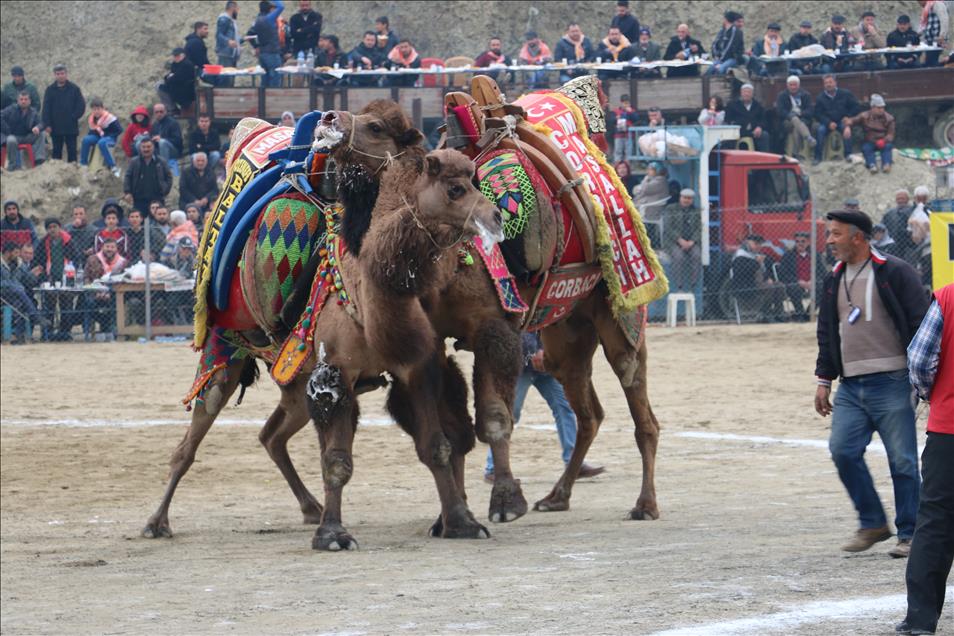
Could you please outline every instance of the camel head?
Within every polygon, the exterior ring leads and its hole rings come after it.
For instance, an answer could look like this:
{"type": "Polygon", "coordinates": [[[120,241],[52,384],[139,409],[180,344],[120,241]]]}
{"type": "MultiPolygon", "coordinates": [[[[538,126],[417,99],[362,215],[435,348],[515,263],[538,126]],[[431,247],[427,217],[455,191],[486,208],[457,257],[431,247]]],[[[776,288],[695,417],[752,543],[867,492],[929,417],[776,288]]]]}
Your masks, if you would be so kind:
{"type": "Polygon", "coordinates": [[[504,239],[502,219],[499,209],[484,196],[474,185],[474,163],[464,155],[454,150],[436,150],[427,154],[424,159],[424,169],[413,188],[416,193],[415,219],[441,244],[445,245],[461,238],[480,237],[486,250],[504,239]]]}
{"type": "Polygon", "coordinates": [[[356,115],[346,111],[327,111],[315,131],[315,145],[317,149],[329,150],[339,166],[358,164],[373,174],[379,173],[390,160],[402,156],[408,149],[419,145],[423,140],[423,134],[415,128],[397,103],[389,100],[375,100],[368,104],[356,115]]]}

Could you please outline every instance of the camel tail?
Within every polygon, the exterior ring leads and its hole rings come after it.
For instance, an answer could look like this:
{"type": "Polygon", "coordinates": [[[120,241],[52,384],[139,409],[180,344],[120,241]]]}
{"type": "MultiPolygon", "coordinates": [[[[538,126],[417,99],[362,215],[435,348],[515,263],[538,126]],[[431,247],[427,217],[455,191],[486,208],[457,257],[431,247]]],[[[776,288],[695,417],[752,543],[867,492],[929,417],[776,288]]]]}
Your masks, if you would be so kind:
{"type": "Polygon", "coordinates": [[[260,372],[254,357],[248,357],[241,371],[239,379],[240,387],[240,391],[236,405],[242,404],[246,389],[255,383],[260,378],[260,372]]]}

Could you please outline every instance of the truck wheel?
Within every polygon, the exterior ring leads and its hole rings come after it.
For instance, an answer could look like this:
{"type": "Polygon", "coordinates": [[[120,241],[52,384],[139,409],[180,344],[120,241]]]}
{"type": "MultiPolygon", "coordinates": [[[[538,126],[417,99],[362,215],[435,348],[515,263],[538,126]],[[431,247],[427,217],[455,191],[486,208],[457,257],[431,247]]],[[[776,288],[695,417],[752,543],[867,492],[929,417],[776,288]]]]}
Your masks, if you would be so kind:
{"type": "Polygon", "coordinates": [[[941,115],[936,122],[933,131],[933,139],[936,146],[941,148],[954,146],[954,109],[950,109],[941,115]]]}

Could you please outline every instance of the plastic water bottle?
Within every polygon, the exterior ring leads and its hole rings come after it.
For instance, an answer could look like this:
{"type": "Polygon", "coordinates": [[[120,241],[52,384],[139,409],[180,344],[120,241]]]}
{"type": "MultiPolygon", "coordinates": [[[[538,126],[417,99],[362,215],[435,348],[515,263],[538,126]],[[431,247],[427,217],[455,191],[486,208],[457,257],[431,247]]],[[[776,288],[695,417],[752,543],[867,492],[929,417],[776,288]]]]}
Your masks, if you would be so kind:
{"type": "Polygon", "coordinates": [[[63,287],[73,287],[75,282],[76,270],[74,266],[71,262],[67,262],[64,267],[63,278],[63,287]]]}
{"type": "Polygon", "coordinates": [[[305,56],[303,51],[299,51],[297,55],[297,67],[300,71],[302,69],[306,66],[305,56]]]}
{"type": "Polygon", "coordinates": [[[310,70],[314,70],[315,66],[315,56],[313,52],[309,51],[307,56],[305,66],[310,70]]]}
{"type": "Polygon", "coordinates": [[[85,282],[85,270],[81,267],[76,270],[76,287],[82,287],[85,282]]]}

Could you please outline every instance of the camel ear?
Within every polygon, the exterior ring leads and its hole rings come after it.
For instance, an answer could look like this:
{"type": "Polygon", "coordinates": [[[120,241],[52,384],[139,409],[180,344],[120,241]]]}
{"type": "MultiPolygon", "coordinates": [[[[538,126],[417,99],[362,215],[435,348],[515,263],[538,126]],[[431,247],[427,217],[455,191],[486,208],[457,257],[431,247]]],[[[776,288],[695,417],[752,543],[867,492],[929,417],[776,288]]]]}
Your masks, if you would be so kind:
{"type": "Polygon", "coordinates": [[[425,157],[427,173],[429,176],[436,177],[440,174],[441,169],[441,165],[440,160],[436,157],[432,155],[428,155],[425,157]]]}
{"type": "Polygon", "coordinates": [[[405,147],[418,145],[424,141],[424,136],[422,132],[415,128],[410,128],[401,135],[397,140],[400,146],[405,147]]]}

